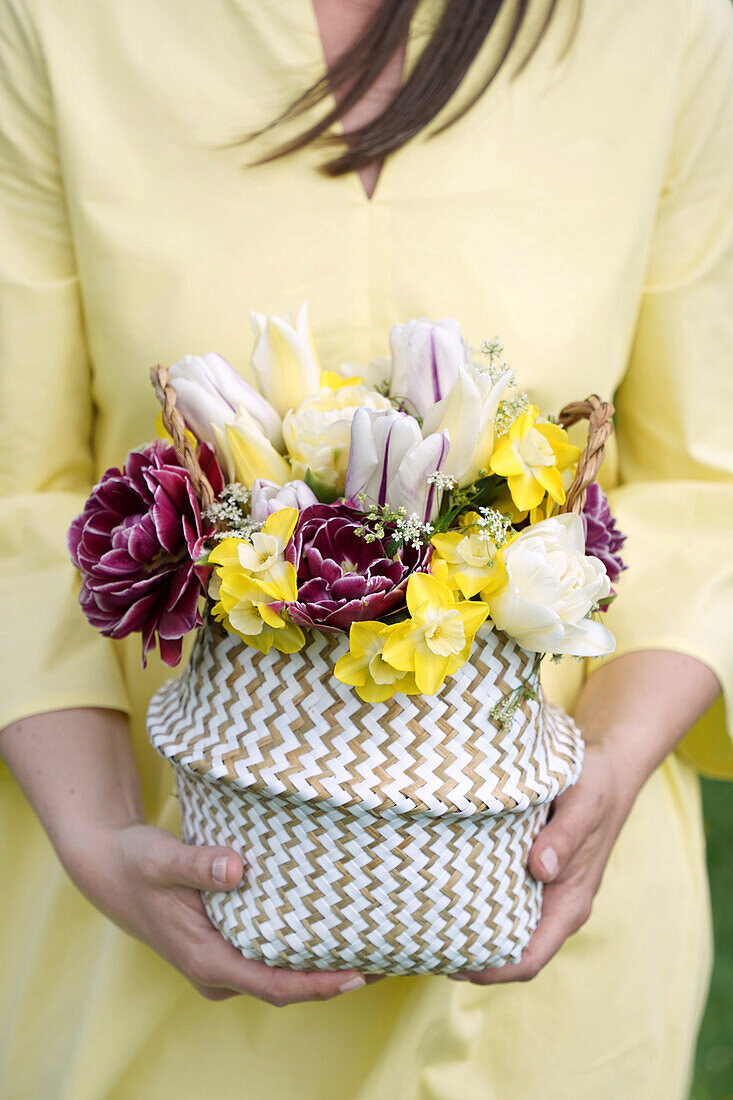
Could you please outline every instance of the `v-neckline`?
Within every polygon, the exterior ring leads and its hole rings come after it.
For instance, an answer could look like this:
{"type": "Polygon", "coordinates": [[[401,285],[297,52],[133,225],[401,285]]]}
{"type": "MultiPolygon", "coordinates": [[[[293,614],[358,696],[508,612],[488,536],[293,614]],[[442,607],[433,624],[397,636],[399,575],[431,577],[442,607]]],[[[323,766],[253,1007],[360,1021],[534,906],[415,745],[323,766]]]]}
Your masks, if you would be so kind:
{"type": "MultiPolygon", "coordinates": [[[[381,162],[372,194],[368,194],[359,170],[349,171],[339,178],[348,181],[349,186],[358,188],[358,198],[368,207],[373,207],[377,199],[382,198],[385,186],[384,175],[388,160],[393,160],[400,150],[388,154],[381,162]]],[[[403,60],[400,84],[404,86],[406,77],[411,73],[415,58],[415,22],[422,5],[421,0],[418,0],[409,25],[403,60]]],[[[327,67],[326,55],[317,15],[312,0],[302,0],[308,11],[308,19],[311,33],[315,43],[315,53],[320,64],[319,72],[324,72],[327,67]]],[[[328,114],[339,106],[330,83],[323,101],[326,105],[328,114]]],[[[343,138],[344,128],[341,119],[337,119],[333,126],[334,130],[343,138]]]]}

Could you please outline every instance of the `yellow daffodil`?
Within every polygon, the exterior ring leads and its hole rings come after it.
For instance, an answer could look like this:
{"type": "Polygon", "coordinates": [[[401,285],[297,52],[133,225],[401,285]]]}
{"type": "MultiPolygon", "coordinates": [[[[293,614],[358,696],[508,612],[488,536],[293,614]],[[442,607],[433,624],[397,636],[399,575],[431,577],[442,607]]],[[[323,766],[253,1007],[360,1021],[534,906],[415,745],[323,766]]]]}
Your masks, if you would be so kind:
{"type": "Polygon", "coordinates": [[[341,682],[354,686],[360,698],[367,702],[380,702],[392,697],[396,692],[417,693],[417,688],[413,674],[395,668],[384,660],[383,652],[385,643],[394,631],[396,626],[390,626],[378,621],[364,621],[351,624],[349,639],[350,651],[338,660],[334,668],[334,674],[341,682]]]}
{"type": "Polygon", "coordinates": [[[270,514],[261,530],[253,533],[251,539],[229,538],[223,539],[209,554],[208,563],[217,566],[217,575],[220,583],[228,583],[233,576],[244,576],[273,587],[277,599],[291,602],[297,598],[297,578],[294,566],[285,559],[285,550],[292,536],[299,514],[296,508],[287,507],[270,514]]]}
{"type": "Polygon", "coordinates": [[[478,594],[485,598],[503,584],[505,572],[500,552],[488,535],[477,530],[466,529],[435,535],[431,540],[435,552],[431,561],[431,571],[436,578],[459,590],[465,599],[469,599],[478,594]]]}
{"type": "MultiPolygon", "coordinates": [[[[513,526],[517,526],[528,519],[531,524],[539,522],[558,513],[559,507],[558,503],[549,496],[545,496],[537,507],[522,511],[516,507],[508,490],[493,502],[493,506],[498,510],[509,516],[513,526]]],[[[563,476],[564,485],[567,479],[563,476]]]]}
{"type": "Polygon", "coordinates": [[[520,511],[528,511],[539,506],[546,492],[557,504],[562,504],[565,499],[562,471],[577,463],[581,453],[580,449],[570,444],[566,432],[558,425],[542,419],[536,406],[530,406],[512,422],[508,433],[499,440],[490,463],[491,471],[506,478],[513,502],[520,511]]]}
{"type": "Polygon", "coordinates": [[[453,590],[433,576],[422,572],[411,575],[407,588],[406,598],[410,619],[393,627],[384,643],[383,659],[395,668],[414,673],[418,692],[434,695],[440,688],[446,676],[456,671],[468,658],[475,634],[488,615],[488,607],[484,602],[456,600],[453,590]]]}
{"type": "Polygon", "coordinates": [[[254,532],[251,539],[224,538],[208,557],[208,562],[217,568],[209,586],[209,594],[218,601],[213,610],[214,617],[228,629],[237,633],[249,644],[266,653],[272,645],[282,652],[293,652],[304,645],[304,636],[298,627],[288,621],[281,613],[282,605],[297,599],[297,579],[294,566],[285,559],[285,550],[297,523],[298,509],[283,508],[270,515],[259,532],[254,532]]]}
{"type": "Polygon", "coordinates": [[[275,586],[256,581],[240,573],[221,579],[220,598],[212,610],[213,617],[223,624],[227,630],[238,634],[246,643],[264,653],[268,653],[272,645],[280,652],[290,653],[299,650],[305,643],[305,638],[300,628],[283,617],[278,608],[283,605],[275,586]]]}
{"type": "Polygon", "coordinates": [[[295,567],[285,559],[285,550],[293,534],[299,515],[298,508],[286,507],[276,511],[268,517],[260,531],[252,533],[251,542],[247,541],[239,547],[238,556],[242,568],[256,580],[275,585],[283,594],[282,598],[291,601],[297,599],[297,581],[295,567]]]}

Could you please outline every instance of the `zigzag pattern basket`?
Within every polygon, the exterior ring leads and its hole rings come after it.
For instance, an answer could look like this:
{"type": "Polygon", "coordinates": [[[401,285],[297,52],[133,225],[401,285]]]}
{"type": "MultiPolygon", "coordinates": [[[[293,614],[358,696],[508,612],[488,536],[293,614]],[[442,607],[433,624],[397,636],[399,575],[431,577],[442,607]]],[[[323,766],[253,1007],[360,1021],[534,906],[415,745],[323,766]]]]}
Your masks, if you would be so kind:
{"type": "Polygon", "coordinates": [[[534,658],[486,624],[478,632],[471,658],[434,697],[398,695],[381,704],[367,704],[333,676],[333,665],[348,647],[348,636],[314,631],[301,653],[261,655],[208,618],[197,636],[188,668],[154,695],[147,715],[151,743],[175,768],[185,842],[226,845],[245,852],[248,866],[243,884],[233,891],[204,893],[205,909],[216,928],[247,957],[298,970],[357,968],[366,973],[448,973],[518,961],[539,918],[542,886],[527,873],[528,850],[546,819],[551,800],[577,779],[583,758],[582,737],[570,717],[541,697],[523,700],[508,733],[490,717],[494,704],[528,678],[534,658]]]}

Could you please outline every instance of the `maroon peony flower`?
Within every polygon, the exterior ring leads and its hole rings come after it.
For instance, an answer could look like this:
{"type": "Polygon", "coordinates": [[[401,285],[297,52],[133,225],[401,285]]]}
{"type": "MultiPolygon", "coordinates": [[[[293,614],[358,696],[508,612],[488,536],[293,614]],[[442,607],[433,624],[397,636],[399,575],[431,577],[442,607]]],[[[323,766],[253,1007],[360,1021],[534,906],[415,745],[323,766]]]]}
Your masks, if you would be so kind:
{"type": "Polygon", "coordinates": [[[607,498],[597,483],[593,482],[588,488],[581,515],[586,533],[586,554],[596,556],[604,565],[612,584],[617,580],[621,572],[627,568],[620,555],[620,550],[626,540],[626,535],[619,531],[610,510],[607,498]]]}
{"type": "Polygon", "coordinates": [[[315,504],[304,509],[300,514],[288,555],[296,567],[299,588],[297,601],[288,605],[289,617],[301,626],[347,631],[353,621],[378,619],[399,608],[404,602],[406,585],[411,573],[426,566],[431,548],[406,546],[389,555],[385,545],[389,537],[388,528],[384,538],[369,542],[356,531],[368,524],[364,513],[342,502],[331,504],[315,504]]]}
{"type": "MultiPolygon", "coordinates": [[[[201,555],[203,541],[214,529],[202,519],[188,472],[179,464],[173,447],[159,440],[129,454],[122,472],[116,468],[108,469],[93,490],[81,514],[72,522],[66,539],[71,558],[83,577],[78,601],[91,624],[106,636],[121,638],[138,631],[142,633],[143,668],[157,633],[162,661],[171,667],[180,661],[183,637],[201,621],[197,603],[209,570],[193,563],[201,555]]],[[[210,446],[201,444],[199,461],[217,496],[223,486],[223,478],[210,446]]]]}

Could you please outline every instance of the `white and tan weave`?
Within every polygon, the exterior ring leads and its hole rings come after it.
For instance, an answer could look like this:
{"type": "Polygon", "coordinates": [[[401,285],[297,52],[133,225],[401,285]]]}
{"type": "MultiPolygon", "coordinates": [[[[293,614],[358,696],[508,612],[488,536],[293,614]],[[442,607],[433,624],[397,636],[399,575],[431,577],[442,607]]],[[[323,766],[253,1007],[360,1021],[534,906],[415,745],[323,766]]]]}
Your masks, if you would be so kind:
{"type": "Polygon", "coordinates": [[[246,957],[297,969],[358,968],[365,972],[403,974],[476,969],[518,961],[540,915],[541,887],[527,872],[528,851],[555,797],[577,779],[582,761],[582,739],[572,719],[538,695],[521,703],[508,733],[490,717],[494,704],[528,677],[534,658],[485,624],[478,633],[470,660],[433,697],[399,695],[381,704],[367,704],[333,676],[333,665],[349,646],[346,636],[313,631],[304,650],[293,655],[260,654],[208,619],[198,634],[187,669],[155,693],[148,711],[148,732],[154,747],[175,766],[185,842],[227,845],[246,852],[248,871],[240,889],[202,895],[210,920],[246,957]]]}

